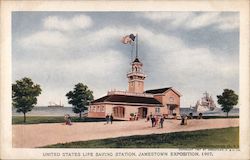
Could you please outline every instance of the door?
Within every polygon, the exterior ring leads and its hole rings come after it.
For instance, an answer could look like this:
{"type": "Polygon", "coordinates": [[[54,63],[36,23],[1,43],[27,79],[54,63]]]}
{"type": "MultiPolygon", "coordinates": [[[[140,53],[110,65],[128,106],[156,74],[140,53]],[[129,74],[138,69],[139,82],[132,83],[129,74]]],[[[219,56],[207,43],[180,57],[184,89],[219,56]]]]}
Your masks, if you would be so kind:
{"type": "Polygon", "coordinates": [[[141,108],[138,108],[139,117],[142,118],[146,118],[147,116],[148,108],[144,107],[139,107],[141,108]]]}
{"type": "Polygon", "coordinates": [[[113,110],[113,116],[119,118],[124,118],[125,114],[125,108],[120,106],[116,107],[114,107],[113,110]]]}
{"type": "Polygon", "coordinates": [[[168,105],[169,115],[177,114],[175,112],[175,108],[178,106],[174,104],[168,104],[167,107],[168,105]]]}

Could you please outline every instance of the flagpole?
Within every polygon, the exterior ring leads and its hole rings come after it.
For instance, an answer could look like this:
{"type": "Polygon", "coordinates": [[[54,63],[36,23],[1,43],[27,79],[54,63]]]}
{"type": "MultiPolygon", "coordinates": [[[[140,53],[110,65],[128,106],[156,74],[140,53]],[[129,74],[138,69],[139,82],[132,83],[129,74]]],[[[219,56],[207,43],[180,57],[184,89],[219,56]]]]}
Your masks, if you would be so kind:
{"type": "Polygon", "coordinates": [[[136,58],[138,58],[138,34],[136,34],[136,58]]]}
{"type": "Polygon", "coordinates": [[[134,44],[132,42],[131,49],[131,64],[133,61],[133,54],[134,48],[134,44]]]}

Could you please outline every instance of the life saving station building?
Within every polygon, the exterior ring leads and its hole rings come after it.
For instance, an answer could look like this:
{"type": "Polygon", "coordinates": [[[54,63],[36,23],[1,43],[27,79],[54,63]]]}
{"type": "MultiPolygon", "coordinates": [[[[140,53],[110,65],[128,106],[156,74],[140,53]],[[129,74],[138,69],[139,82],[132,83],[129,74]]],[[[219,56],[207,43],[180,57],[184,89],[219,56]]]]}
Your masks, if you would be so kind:
{"type": "Polygon", "coordinates": [[[108,91],[107,95],[96,100],[92,101],[88,109],[88,117],[105,118],[107,114],[113,114],[114,119],[129,120],[131,116],[130,115],[131,113],[135,114],[140,118],[145,118],[151,114],[154,115],[162,115],[167,118],[168,117],[179,116],[180,112],[180,100],[181,94],[175,89],[171,87],[165,88],[156,89],[148,90],[144,91],[144,80],[146,77],[142,69],[143,65],[139,59],[137,55],[132,63],[131,71],[127,74],[128,82],[128,91],[108,91]]]}

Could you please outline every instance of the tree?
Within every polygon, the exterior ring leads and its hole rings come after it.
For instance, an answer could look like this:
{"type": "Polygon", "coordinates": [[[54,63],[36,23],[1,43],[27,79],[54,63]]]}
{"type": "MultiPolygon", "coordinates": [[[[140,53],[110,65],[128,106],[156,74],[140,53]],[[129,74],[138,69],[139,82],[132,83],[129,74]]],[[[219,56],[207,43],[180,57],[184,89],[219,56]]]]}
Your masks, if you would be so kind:
{"type": "Polygon", "coordinates": [[[223,91],[222,95],[217,95],[218,101],[217,100],[218,104],[220,104],[222,107],[222,111],[227,113],[227,118],[228,116],[228,114],[235,104],[236,106],[238,102],[238,95],[233,92],[235,91],[228,89],[224,89],[224,93],[223,91]]]}
{"type": "Polygon", "coordinates": [[[17,80],[15,84],[12,84],[12,101],[13,105],[16,109],[16,111],[20,113],[21,111],[24,115],[24,124],[26,121],[26,113],[32,110],[35,104],[37,104],[37,96],[39,96],[40,95],[42,90],[41,91],[40,85],[34,83],[30,78],[24,77],[23,79],[19,80],[17,80]]]}
{"type": "Polygon", "coordinates": [[[87,108],[87,107],[93,99],[93,93],[92,91],[88,89],[88,86],[81,83],[77,83],[79,84],[76,84],[74,89],[73,91],[69,91],[66,95],[68,99],[68,103],[73,105],[73,112],[75,113],[79,113],[80,120],[81,118],[81,113],[88,109],[87,108]]]}

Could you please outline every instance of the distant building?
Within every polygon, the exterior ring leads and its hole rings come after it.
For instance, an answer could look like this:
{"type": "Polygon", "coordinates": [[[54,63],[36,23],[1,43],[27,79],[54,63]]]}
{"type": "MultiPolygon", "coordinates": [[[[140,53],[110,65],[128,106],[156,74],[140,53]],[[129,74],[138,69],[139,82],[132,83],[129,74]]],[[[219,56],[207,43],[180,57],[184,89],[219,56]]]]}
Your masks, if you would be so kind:
{"type": "Polygon", "coordinates": [[[132,63],[131,71],[127,74],[128,82],[128,91],[109,91],[106,96],[102,97],[91,102],[88,111],[88,117],[104,118],[108,114],[112,114],[115,119],[129,120],[131,113],[135,114],[140,118],[145,118],[151,114],[154,115],[164,115],[165,117],[170,116],[178,116],[180,113],[180,100],[181,94],[175,89],[171,87],[167,88],[153,89],[144,91],[144,80],[146,77],[142,69],[143,64],[140,61],[137,56],[132,63]]]}

